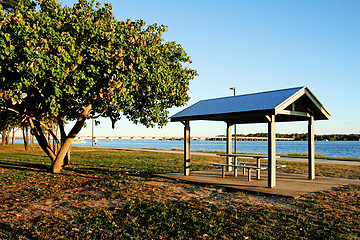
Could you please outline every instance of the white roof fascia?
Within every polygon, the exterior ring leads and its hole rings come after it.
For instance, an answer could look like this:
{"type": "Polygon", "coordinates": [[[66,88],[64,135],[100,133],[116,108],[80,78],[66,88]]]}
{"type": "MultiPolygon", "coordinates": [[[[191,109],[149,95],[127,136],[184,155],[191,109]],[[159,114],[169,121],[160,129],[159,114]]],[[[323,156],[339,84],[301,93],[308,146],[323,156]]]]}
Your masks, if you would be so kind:
{"type": "Polygon", "coordinates": [[[280,113],[291,104],[295,102],[298,99],[305,94],[305,90],[307,87],[305,86],[302,88],[301,89],[286,100],[281,103],[281,104],[276,107],[275,108],[275,115],[279,114],[280,113]]]}
{"type": "Polygon", "coordinates": [[[329,112],[312,93],[308,88],[307,91],[305,93],[311,100],[316,106],[324,115],[328,119],[330,118],[331,114],[329,112]]]}

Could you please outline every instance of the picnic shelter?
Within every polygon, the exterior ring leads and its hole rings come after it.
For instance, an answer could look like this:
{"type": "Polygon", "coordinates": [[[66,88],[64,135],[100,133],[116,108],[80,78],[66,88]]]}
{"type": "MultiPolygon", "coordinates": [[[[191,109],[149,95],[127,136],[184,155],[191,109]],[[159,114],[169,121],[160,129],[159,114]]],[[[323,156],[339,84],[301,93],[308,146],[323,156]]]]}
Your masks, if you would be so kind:
{"type": "MultiPolygon", "coordinates": [[[[170,117],[171,122],[181,122],[184,126],[184,176],[190,176],[190,122],[199,120],[216,121],[221,121],[226,122],[226,153],[230,155],[232,152],[232,126],[235,124],[260,123],[268,123],[268,152],[267,156],[268,162],[268,187],[272,188],[276,186],[276,145],[275,122],[281,122],[308,121],[308,179],[311,180],[315,179],[315,153],[314,122],[317,120],[329,120],[331,115],[310,90],[306,86],[285,89],[219,98],[204,100],[198,102],[170,117]]],[[[227,158],[227,164],[231,163],[232,159],[229,155],[227,158]]]]}

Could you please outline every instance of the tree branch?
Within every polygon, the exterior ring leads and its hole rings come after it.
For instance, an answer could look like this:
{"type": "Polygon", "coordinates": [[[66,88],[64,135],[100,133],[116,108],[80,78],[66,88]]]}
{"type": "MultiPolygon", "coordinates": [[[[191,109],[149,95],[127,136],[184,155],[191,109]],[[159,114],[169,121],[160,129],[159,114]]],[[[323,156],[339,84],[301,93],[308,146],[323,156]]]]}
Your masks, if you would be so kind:
{"type": "Polygon", "coordinates": [[[48,144],[48,143],[45,137],[42,132],[40,124],[36,121],[35,122],[31,119],[29,119],[30,126],[33,131],[33,133],[35,136],[40,146],[44,151],[52,160],[53,161],[55,161],[56,157],[55,153],[52,150],[48,144]]]}

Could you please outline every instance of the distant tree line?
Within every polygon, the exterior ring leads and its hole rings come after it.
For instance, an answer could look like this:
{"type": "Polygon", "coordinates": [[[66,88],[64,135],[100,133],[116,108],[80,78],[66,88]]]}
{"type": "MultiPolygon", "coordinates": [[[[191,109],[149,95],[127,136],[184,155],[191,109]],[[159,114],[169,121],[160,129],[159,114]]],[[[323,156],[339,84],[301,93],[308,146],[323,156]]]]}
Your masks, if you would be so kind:
{"type": "MultiPolygon", "coordinates": [[[[315,140],[318,141],[327,141],[325,140],[332,141],[358,141],[360,138],[360,134],[330,134],[326,135],[315,135],[315,140]]],[[[277,139],[278,138],[294,138],[295,141],[307,141],[308,137],[307,138],[308,134],[306,133],[294,133],[292,134],[276,134],[277,139]]],[[[237,137],[266,137],[269,135],[266,133],[257,133],[253,134],[237,134],[237,137]]],[[[218,137],[224,137],[224,135],[218,135],[218,137]]]]}

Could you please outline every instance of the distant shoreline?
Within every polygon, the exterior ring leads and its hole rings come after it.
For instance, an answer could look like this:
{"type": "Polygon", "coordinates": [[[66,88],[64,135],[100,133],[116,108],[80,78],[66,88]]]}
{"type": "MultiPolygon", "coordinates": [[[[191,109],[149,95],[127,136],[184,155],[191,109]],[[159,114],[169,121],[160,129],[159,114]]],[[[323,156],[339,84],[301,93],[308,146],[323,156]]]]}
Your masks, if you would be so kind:
{"type": "MultiPolygon", "coordinates": [[[[327,135],[315,135],[315,141],[360,141],[360,134],[329,134],[327,135]]],[[[168,140],[175,139],[177,140],[183,136],[93,136],[97,138],[101,138],[120,139],[118,138],[127,139],[132,139],[130,138],[139,139],[151,139],[153,138],[157,140],[165,139],[168,140]]],[[[283,139],[289,139],[286,141],[307,141],[307,134],[277,134],[276,138],[283,139]]],[[[268,134],[264,133],[259,134],[238,135],[236,136],[242,139],[237,140],[239,141],[254,141],[250,139],[254,137],[262,138],[266,138],[268,134]],[[247,137],[250,140],[246,140],[247,137]]],[[[214,137],[204,137],[192,136],[193,139],[199,138],[203,139],[207,138],[209,139],[220,138],[224,138],[224,135],[218,135],[214,137]]],[[[91,139],[91,136],[77,136],[77,138],[86,139],[91,139]]],[[[15,136],[15,139],[23,139],[23,136],[15,136]]],[[[221,141],[220,139],[215,141],[221,141]]],[[[213,141],[215,140],[210,140],[213,141]]]]}

